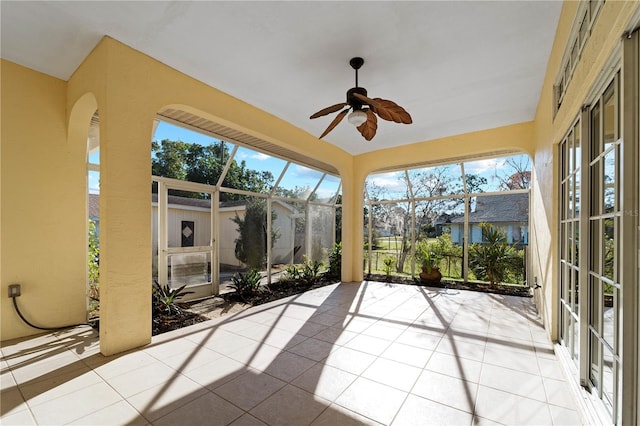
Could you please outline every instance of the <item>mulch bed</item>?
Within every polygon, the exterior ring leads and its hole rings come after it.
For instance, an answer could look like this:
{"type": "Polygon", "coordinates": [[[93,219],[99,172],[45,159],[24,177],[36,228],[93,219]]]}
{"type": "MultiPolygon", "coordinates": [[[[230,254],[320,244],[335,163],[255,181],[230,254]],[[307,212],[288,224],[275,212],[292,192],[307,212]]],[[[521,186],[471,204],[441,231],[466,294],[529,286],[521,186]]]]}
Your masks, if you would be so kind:
{"type": "MultiPolygon", "coordinates": [[[[224,300],[223,304],[230,304],[245,303],[252,306],[255,306],[318,288],[338,282],[338,280],[322,276],[313,284],[288,282],[284,283],[273,283],[268,286],[264,286],[262,291],[249,296],[241,297],[235,292],[223,294],[218,296],[224,300]]],[[[167,314],[160,312],[155,312],[152,319],[152,336],[175,330],[209,320],[211,318],[189,310],[190,306],[196,302],[186,302],[178,305],[182,308],[182,314],[167,314]]]]}
{"type": "Polygon", "coordinates": [[[509,285],[503,284],[497,284],[493,286],[487,283],[481,282],[469,282],[465,283],[457,281],[443,279],[440,283],[436,284],[431,283],[427,284],[422,283],[419,279],[414,279],[409,277],[393,276],[387,277],[381,274],[369,274],[364,277],[367,280],[383,282],[389,282],[401,284],[425,286],[430,287],[465,290],[522,297],[533,297],[528,286],[509,285]]]}
{"type": "MultiPolygon", "coordinates": [[[[297,283],[293,282],[275,283],[264,287],[264,291],[243,298],[234,292],[218,296],[223,299],[223,304],[230,304],[244,303],[255,306],[339,282],[323,276],[312,284],[297,283]]],[[[441,283],[425,285],[416,279],[394,276],[387,277],[380,274],[370,274],[365,277],[366,280],[385,282],[409,285],[420,285],[451,289],[466,290],[522,297],[532,297],[529,287],[523,286],[503,285],[499,284],[492,286],[486,283],[464,283],[443,279],[441,283]]],[[[152,320],[152,335],[156,335],[206,321],[211,318],[189,310],[190,306],[196,302],[187,302],[180,305],[183,309],[180,315],[173,314],[155,313],[152,320]]]]}

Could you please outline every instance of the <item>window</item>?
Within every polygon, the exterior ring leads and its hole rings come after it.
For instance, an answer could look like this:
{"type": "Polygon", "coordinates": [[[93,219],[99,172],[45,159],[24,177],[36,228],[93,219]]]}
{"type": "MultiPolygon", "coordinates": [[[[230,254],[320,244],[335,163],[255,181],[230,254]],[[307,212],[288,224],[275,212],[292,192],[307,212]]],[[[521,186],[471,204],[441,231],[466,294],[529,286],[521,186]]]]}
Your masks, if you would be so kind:
{"type": "Polygon", "coordinates": [[[593,26],[604,1],[605,0],[592,0],[580,2],[572,27],[567,45],[562,61],[562,65],[554,86],[554,117],[560,108],[574,72],[580,60],[581,54],[590,35],[591,29],[593,26]]]}

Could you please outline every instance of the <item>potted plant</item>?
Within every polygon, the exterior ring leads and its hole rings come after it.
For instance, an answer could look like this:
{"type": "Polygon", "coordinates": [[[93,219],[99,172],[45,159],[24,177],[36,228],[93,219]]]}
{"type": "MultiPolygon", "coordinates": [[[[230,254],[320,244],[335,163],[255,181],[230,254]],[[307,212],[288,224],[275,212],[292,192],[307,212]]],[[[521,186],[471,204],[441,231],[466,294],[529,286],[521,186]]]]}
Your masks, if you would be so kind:
{"type": "Polygon", "coordinates": [[[442,275],[438,267],[434,265],[434,259],[432,254],[430,251],[426,241],[421,241],[418,245],[416,254],[421,263],[421,273],[419,274],[422,282],[426,284],[439,284],[441,280],[442,275]]]}

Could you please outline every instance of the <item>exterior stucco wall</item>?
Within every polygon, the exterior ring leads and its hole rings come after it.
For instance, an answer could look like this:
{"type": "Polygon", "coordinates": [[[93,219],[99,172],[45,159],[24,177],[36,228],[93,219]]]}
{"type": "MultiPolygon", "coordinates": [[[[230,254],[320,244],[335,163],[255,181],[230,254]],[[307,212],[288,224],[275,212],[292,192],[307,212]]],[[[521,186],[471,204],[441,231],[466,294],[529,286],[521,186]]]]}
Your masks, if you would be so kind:
{"type": "Polygon", "coordinates": [[[0,339],[4,340],[40,332],[23,323],[16,314],[7,293],[8,285],[14,283],[22,284],[22,294],[17,300],[23,314],[32,322],[44,328],[86,322],[86,237],[87,233],[86,208],[86,135],[84,145],[74,145],[67,142],[66,97],[66,82],[3,60],[1,64],[1,101],[2,105],[0,194],[2,215],[1,219],[0,294],[1,318],[0,339]]]}
{"type": "Polygon", "coordinates": [[[534,167],[532,171],[532,201],[530,238],[532,258],[532,275],[542,287],[535,295],[538,308],[544,320],[548,333],[553,340],[557,339],[558,284],[557,280],[558,254],[558,225],[557,221],[558,205],[558,169],[557,146],[577,117],[589,93],[613,52],[621,44],[621,39],[640,3],[628,1],[604,3],[563,100],[562,106],[553,119],[553,86],[560,69],[563,54],[579,2],[564,2],[534,122],[534,167]]]}

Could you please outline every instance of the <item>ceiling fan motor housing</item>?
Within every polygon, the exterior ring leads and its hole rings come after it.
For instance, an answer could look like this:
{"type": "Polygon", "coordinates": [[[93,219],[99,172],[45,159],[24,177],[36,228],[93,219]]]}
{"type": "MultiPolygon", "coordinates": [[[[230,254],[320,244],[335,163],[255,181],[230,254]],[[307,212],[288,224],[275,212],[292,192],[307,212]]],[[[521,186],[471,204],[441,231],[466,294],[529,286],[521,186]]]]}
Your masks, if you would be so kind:
{"type": "Polygon", "coordinates": [[[349,105],[355,110],[361,110],[363,105],[366,104],[354,96],[353,97],[354,92],[367,97],[367,89],[360,87],[355,87],[348,90],[346,96],[347,100],[346,100],[349,105]]]}

